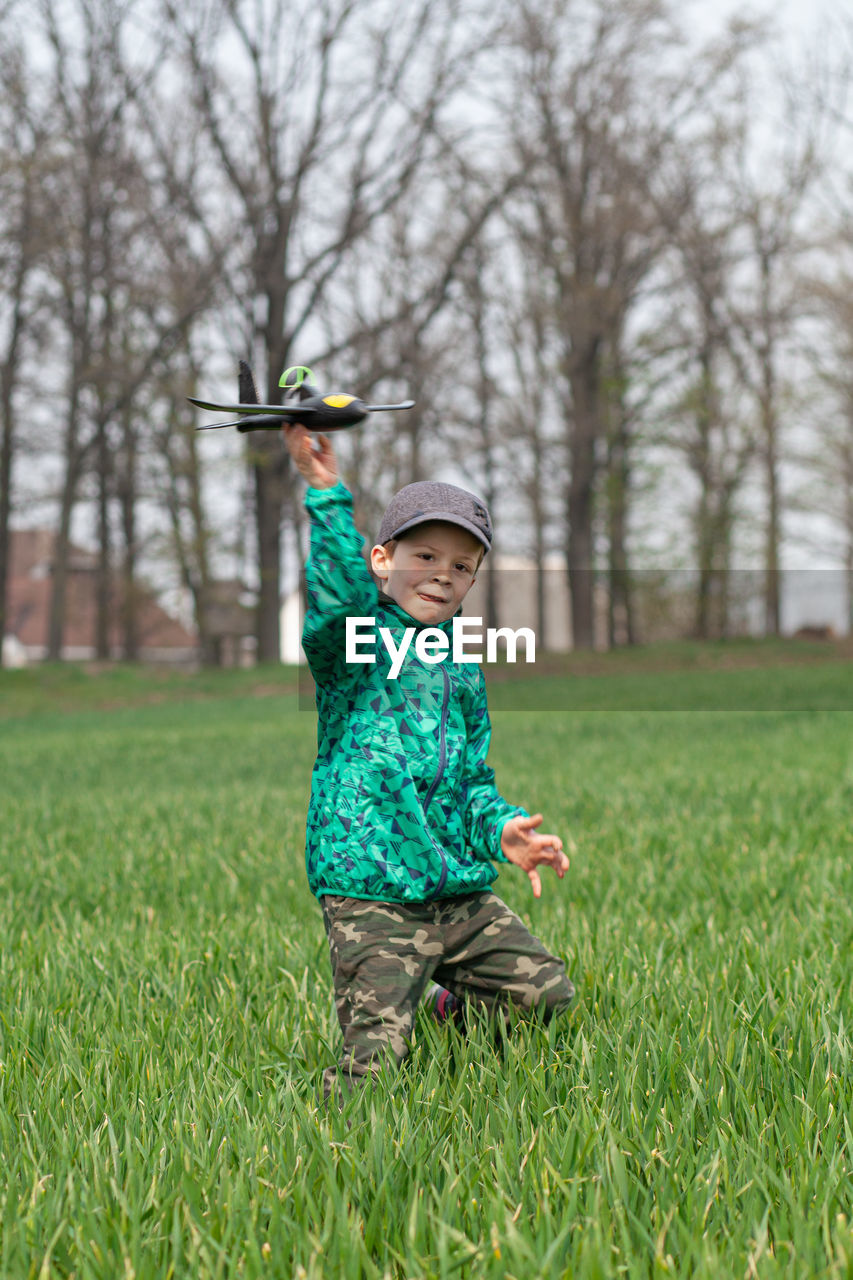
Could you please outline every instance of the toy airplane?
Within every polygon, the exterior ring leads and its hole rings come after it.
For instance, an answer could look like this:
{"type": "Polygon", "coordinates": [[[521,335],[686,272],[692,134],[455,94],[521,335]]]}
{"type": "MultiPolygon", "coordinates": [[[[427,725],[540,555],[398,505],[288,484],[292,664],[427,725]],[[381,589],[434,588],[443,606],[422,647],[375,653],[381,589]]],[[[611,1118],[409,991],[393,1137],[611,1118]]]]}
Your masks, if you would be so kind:
{"type": "Polygon", "coordinates": [[[314,375],[309,369],[299,366],[288,368],[280,377],[279,386],[301,398],[279,405],[264,405],[259,403],[250,366],[241,360],[239,380],[239,404],[226,404],[207,402],[188,396],[190,403],[202,409],[239,414],[236,420],[198,427],[197,431],[236,426],[239,432],[269,429],[280,429],[285,422],[302,422],[308,430],[325,432],[357,426],[371,412],[412,408],[415,402],[408,400],[397,404],[367,405],[359,398],[349,394],[322,395],[314,382],[314,375]]]}

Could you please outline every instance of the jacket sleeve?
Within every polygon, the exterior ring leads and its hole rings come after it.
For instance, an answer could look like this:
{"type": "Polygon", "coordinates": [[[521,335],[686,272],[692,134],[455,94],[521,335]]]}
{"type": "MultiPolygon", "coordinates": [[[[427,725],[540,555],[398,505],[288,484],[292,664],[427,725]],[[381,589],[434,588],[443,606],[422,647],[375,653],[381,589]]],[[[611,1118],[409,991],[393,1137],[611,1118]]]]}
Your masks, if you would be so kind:
{"type": "Polygon", "coordinates": [[[350,492],[340,483],[325,489],[307,488],[304,504],[310,520],[310,547],[306,567],[307,607],[303,626],[302,643],[311,671],[318,683],[329,684],[340,680],[345,671],[345,636],[347,616],[374,616],[377,599],[377,588],[361,552],[364,539],[353,524],[353,502],[350,492]]]}
{"type": "Polygon", "coordinates": [[[466,716],[468,732],[461,794],[467,843],[469,848],[478,859],[508,862],[500,846],[501,832],[507,820],[518,815],[530,816],[524,808],[510,804],[500,794],[495,786],[494,771],[486,762],[491,736],[484,675],[480,667],[476,701],[473,711],[466,716]]]}

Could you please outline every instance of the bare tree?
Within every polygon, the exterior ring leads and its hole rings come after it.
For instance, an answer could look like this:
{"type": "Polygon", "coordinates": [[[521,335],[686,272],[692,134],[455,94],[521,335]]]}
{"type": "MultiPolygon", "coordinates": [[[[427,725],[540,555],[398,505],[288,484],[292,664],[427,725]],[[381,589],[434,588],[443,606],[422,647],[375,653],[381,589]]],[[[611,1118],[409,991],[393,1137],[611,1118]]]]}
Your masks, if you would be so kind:
{"type": "Polygon", "coordinates": [[[703,108],[686,133],[673,136],[664,165],[648,189],[668,241],[660,287],[666,298],[659,349],[676,353],[670,382],[681,390],[669,396],[670,442],[680,451],[696,481],[699,498],[690,506],[697,571],[696,635],[726,634],[728,627],[731,556],[738,498],[756,460],[763,460],[769,510],[766,549],[767,616],[778,621],[778,565],[779,522],[778,467],[779,404],[776,371],[782,343],[789,338],[794,311],[790,291],[784,300],[786,271],[792,279],[795,244],[794,221],[815,164],[812,147],[789,149],[788,179],[798,178],[789,191],[780,180],[777,194],[751,172],[754,114],[746,55],[756,51],[763,36],[761,29],[739,26],[708,52],[708,75],[700,78],[703,108]]]}
{"type": "MultiPolygon", "coordinates": [[[[401,416],[372,424],[369,432],[353,432],[340,448],[356,502],[373,524],[391,493],[404,484],[423,479],[453,461],[484,492],[495,482],[497,425],[489,366],[495,339],[484,319],[491,300],[483,268],[484,238],[504,199],[519,180],[480,171],[444,132],[442,164],[434,171],[427,216],[422,187],[414,188],[377,225],[360,253],[349,259],[341,276],[346,286],[346,309],[332,307],[322,360],[349,368],[355,385],[374,399],[385,400],[402,395],[415,399],[415,407],[401,416]]],[[[328,300],[321,309],[325,317],[329,311],[328,300]]]]}
{"type": "MultiPolygon", "coordinates": [[[[176,249],[175,219],[157,208],[157,186],[136,148],[127,78],[115,73],[126,57],[128,9],[116,0],[77,0],[74,23],[56,0],[39,0],[46,68],[42,72],[44,97],[57,121],[62,146],[41,193],[48,205],[52,236],[45,262],[45,284],[53,303],[57,344],[65,365],[62,443],[63,474],[49,621],[48,652],[53,659],[61,656],[72,514],[87,476],[93,477],[99,539],[96,645],[102,656],[109,651],[109,621],[116,608],[110,506],[120,492],[124,537],[132,536],[136,496],[133,471],[137,450],[130,440],[132,398],[165,360],[211,293],[210,260],[176,249]],[[132,468],[121,477],[117,465],[132,468]]],[[[135,556],[125,544],[124,577],[127,592],[135,556]]],[[[130,628],[128,650],[136,649],[130,628]]]]}
{"type": "MultiPolygon", "coordinates": [[[[831,280],[818,280],[814,285],[813,301],[817,304],[817,315],[822,323],[810,353],[813,376],[806,390],[804,412],[810,427],[809,435],[795,455],[799,464],[801,480],[794,501],[796,508],[809,515],[818,510],[827,520],[836,537],[843,566],[848,630],[853,634],[853,372],[853,305],[850,298],[853,279],[849,263],[849,244],[843,234],[835,240],[833,261],[836,265],[842,252],[847,260],[842,271],[835,265],[831,280]]],[[[827,551],[826,527],[820,533],[822,553],[827,551]]]]}
{"type": "MultiPolygon", "coordinates": [[[[370,230],[412,186],[433,143],[436,120],[468,70],[472,42],[483,38],[476,27],[466,26],[459,4],[424,0],[393,13],[379,0],[326,0],[321,4],[275,2],[265,12],[234,0],[221,0],[216,5],[165,5],[168,22],[183,51],[192,80],[195,110],[209,143],[220,189],[232,198],[238,223],[230,269],[233,295],[250,301],[265,370],[267,402],[280,401],[279,372],[307,346],[319,303],[370,230]],[[299,30],[298,56],[282,44],[283,32],[299,30]],[[224,40],[228,42],[227,67],[223,64],[224,40]]],[[[265,436],[250,443],[255,475],[259,578],[259,658],[276,661],[279,650],[280,521],[291,478],[278,440],[265,436]]]]}
{"type": "MultiPolygon", "coordinates": [[[[763,141],[760,164],[744,137],[733,152],[737,171],[732,180],[733,204],[744,231],[744,266],[749,277],[728,302],[728,332],[739,374],[757,406],[759,430],[758,448],[765,492],[764,578],[765,632],[777,636],[780,628],[780,552],[782,505],[780,470],[783,454],[783,405],[786,395],[784,364],[794,347],[796,322],[810,306],[809,293],[799,282],[799,260],[814,239],[801,229],[806,203],[822,168],[820,153],[821,116],[807,103],[802,93],[788,88],[784,121],[774,151],[763,141]]],[[[749,121],[754,115],[747,100],[744,104],[744,118],[749,121]]],[[[790,73],[784,78],[787,87],[795,83],[790,73]]]]}
{"type": "Polygon", "coordinates": [[[0,233],[0,318],[2,322],[2,347],[0,351],[0,643],[5,633],[14,466],[16,450],[16,399],[27,341],[38,313],[39,297],[33,281],[43,250],[46,231],[40,199],[40,185],[49,161],[46,127],[36,107],[38,100],[27,59],[20,45],[0,45],[0,233]]]}
{"type": "Polygon", "coordinates": [[[186,403],[186,395],[195,392],[198,370],[188,350],[186,369],[182,376],[175,371],[162,389],[163,415],[156,432],[158,462],[164,474],[162,484],[171,533],[171,547],[178,566],[180,583],[191,595],[202,663],[217,666],[218,656],[208,628],[208,603],[213,575],[211,564],[212,533],[204,502],[203,483],[193,416],[186,403]]]}
{"type": "Polygon", "coordinates": [[[628,550],[629,497],[632,483],[632,416],[628,401],[629,366],[624,349],[624,336],[621,329],[614,327],[607,340],[603,359],[606,456],[604,471],[604,502],[607,526],[608,566],[608,641],[611,648],[621,644],[633,645],[637,638],[634,614],[632,586],[628,550]]]}
{"type": "Polygon", "coordinates": [[[604,2],[569,6],[530,0],[519,9],[516,39],[523,58],[513,90],[511,125],[518,164],[529,178],[514,221],[527,270],[539,273],[549,305],[548,339],[556,352],[570,468],[566,491],[567,551],[574,645],[582,648],[593,645],[594,510],[601,444],[606,437],[604,361],[611,336],[617,333],[661,247],[661,237],[644,186],[645,173],[656,164],[666,137],[652,106],[659,80],[654,66],[672,37],[664,5],[642,0],[619,6],[604,2]]]}

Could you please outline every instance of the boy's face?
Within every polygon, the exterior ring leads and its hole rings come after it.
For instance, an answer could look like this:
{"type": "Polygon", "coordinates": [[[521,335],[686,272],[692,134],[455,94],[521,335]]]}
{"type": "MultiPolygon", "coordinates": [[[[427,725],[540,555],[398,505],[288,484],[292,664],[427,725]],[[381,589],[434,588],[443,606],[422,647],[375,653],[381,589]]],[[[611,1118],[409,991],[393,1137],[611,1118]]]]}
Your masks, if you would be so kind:
{"type": "Polygon", "coordinates": [[[371,554],[371,563],[374,571],[382,580],[383,589],[397,604],[418,621],[437,625],[452,618],[474,581],[483,548],[482,543],[465,529],[451,523],[435,521],[419,525],[402,536],[390,554],[382,544],[374,545],[371,554]]]}

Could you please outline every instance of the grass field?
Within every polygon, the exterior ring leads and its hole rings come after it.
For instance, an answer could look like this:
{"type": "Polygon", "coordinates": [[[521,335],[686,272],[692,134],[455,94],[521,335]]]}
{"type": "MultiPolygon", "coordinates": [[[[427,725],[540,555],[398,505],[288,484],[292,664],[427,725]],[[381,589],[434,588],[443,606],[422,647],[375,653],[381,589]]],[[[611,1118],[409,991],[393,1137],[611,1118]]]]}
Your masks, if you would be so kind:
{"type": "Polygon", "coordinates": [[[694,652],[675,672],[631,663],[493,688],[493,762],[501,789],[575,844],[569,876],[548,879],[537,904],[522,873],[505,867],[496,888],[567,965],[579,993],[570,1016],[546,1030],[521,1023],[501,1057],[479,1026],[465,1039],[419,1020],[408,1066],[340,1115],[318,1105],[319,1076],[338,1051],[325,934],[303,870],[304,823],[316,721],[298,702],[292,672],[171,678],[138,671],[0,673],[0,1274],[2,1278],[373,1277],[853,1277],[853,666],[836,661],[729,668],[694,652]]]}

